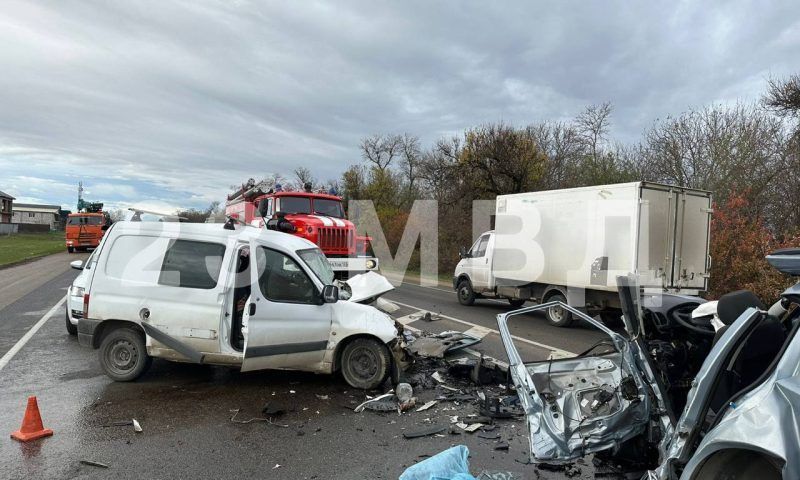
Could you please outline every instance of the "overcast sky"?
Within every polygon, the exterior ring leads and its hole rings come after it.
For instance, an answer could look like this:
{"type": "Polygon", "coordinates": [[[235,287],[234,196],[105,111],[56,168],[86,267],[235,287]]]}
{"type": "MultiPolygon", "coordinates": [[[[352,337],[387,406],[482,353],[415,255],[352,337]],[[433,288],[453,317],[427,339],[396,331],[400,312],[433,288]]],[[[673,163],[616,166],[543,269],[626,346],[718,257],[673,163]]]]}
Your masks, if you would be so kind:
{"type": "Polygon", "coordinates": [[[74,209],[78,179],[85,182],[87,199],[117,206],[136,204],[144,208],[202,207],[223,197],[231,184],[277,172],[287,175],[298,166],[308,166],[319,179],[337,178],[348,165],[359,161],[358,140],[372,133],[407,132],[420,137],[425,145],[476,124],[501,120],[516,125],[575,116],[587,103],[613,102],[613,136],[632,142],[657,118],[707,104],[758,100],[769,76],[781,77],[800,70],[800,9],[797,2],[720,2],[720,8],[710,8],[711,2],[520,2],[516,8],[509,2],[307,2],[187,1],[45,2],[4,2],[0,14],[0,189],[25,201],[53,203],[74,209]]]}

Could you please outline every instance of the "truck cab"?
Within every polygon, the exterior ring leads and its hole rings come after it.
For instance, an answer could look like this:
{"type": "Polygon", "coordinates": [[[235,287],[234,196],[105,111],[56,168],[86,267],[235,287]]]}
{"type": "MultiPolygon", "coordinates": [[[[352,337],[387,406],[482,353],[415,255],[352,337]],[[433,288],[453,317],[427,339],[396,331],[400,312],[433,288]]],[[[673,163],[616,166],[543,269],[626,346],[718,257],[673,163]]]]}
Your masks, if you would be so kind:
{"type": "Polygon", "coordinates": [[[333,272],[320,249],[308,240],[293,235],[247,226],[228,229],[218,224],[116,222],[99,248],[84,297],[82,318],[78,322],[78,342],[99,350],[100,364],[109,377],[117,381],[132,381],[144,374],[152,357],[182,362],[237,366],[243,371],[266,369],[289,369],[325,373],[340,372],[353,388],[375,388],[390,374],[397,374],[404,357],[394,320],[376,308],[345,299],[334,280],[333,272]]]}
{"type": "Polygon", "coordinates": [[[247,224],[261,228],[277,230],[292,234],[311,241],[321,249],[339,276],[377,270],[379,261],[369,254],[369,237],[357,235],[355,225],[347,219],[341,198],[333,194],[298,191],[269,191],[265,193],[259,185],[246,186],[229,196],[226,205],[226,215],[235,217],[247,224]]]}
{"type": "Polygon", "coordinates": [[[96,212],[76,213],[67,215],[65,227],[65,244],[68,252],[72,253],[76,251],[84,251],[89,248],[96,248],[99,244],[104,234],[111,222],[109,218],[105,212],[100,211],[96,212]]]}

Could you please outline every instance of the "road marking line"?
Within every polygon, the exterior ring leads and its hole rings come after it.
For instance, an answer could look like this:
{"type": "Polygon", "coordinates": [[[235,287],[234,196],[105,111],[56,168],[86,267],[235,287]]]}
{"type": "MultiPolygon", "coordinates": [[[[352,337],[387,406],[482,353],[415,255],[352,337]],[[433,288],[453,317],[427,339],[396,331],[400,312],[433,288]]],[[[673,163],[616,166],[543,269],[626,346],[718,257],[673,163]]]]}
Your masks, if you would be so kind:
{"type": "Polygon", "coordinates": [[[492,330],[488,328],[481,326],[476,326],[471,328],[464,332],[465,335],[469,335],[477,338],[482,339],[486,336],[492,332],[492,330]]]}
{"type": "Polygon", "coordinates": [[[411,314],[396,318],[395,320],[401,324],[405,326],[406,326],[410,323],[420,320],[419,312],[411,314]]]}
{"type": "Polygon", "coordinates": [[[5,367],[22,348],[49,319],[56,311],[60,309],[66,300],[67,296],[66,295],[55,305],[35,324],[23,335],[20,339],[0,360],[0,371],[5,367]]]}
{"type": "MultiPolygon", "coordinates": [[[[565,350],[538,342],[513,335],[510,336],[513,340],[535,346],[542,349],[549,350],[554,358],[564,358],[573,357],[577,355],[576,353],[565,350]]],[[[445,315],[441,313],[437,313],[438,316],[445,319],[473,327],[486,328],[492,333],[501,334],[498,330],[492,329],[470,322],[445,315]]],[[[405,307],[420,310],[420,312],[426,312],[427,310],[421,309],[419,307],[403,303],[395,300],[391,300],[392,302],[405,307]]],[[[420,313],[416,312],[414,315],[418,315],[420,313]]]]}

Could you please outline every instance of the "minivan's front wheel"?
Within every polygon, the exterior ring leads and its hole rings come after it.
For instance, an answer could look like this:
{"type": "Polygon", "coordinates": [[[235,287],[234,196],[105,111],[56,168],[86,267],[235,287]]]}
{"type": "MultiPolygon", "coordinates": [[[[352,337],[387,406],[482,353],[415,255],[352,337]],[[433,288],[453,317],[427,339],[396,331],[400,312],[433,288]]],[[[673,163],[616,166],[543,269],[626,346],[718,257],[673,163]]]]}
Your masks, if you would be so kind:
{"type": "Polygon", "coordinates": [[[474,304],[475,298],[476,297],[469,280],[461,280],[457,286],[457,294],[459,303],[466,306],[470,306],[474,304]]]}
{"type": "Polygon", "coordinates": [[[374,389],[381,385],[389,372],[391,359],[387,348],[377,341],[369,338],[358,338],[346,344],[341,356],[341,372],[346,382],[353,387],[366,390],[374,389]]]}
{"type": "MultiPolygon", "coordinates": [[[[573,317],[571,312],[560,306],[554,306],[546,309],[546,317],[549,323],[558,327],[569,327],[573,322],[573,317]]],[[[567,299],[560,293],[554,293],[547,298],[547,302],[554,301],[559,301],[565,304],[567,303],[567,299]]]]}
{"type": "Polygon", "coordinates": [[[116,328],[107,334],[103,340],[99,350],[99,358],[101,366],[107,375],[114,380],[120,382],[125,382],[134,380],[141,376],[149,367],[152,361],[147,353],[144,338],[142,334],[130,328],[116,328]]]}

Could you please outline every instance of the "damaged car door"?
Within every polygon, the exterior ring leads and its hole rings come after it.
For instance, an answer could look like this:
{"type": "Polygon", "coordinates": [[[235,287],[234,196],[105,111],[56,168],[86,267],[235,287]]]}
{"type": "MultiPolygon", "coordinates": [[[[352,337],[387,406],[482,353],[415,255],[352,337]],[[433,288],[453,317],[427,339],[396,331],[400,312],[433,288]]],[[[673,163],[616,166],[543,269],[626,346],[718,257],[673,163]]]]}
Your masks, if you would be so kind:
{"type": "Polygon", "coordinates": [[[497,320],[503,344],[509,358],[509,370],[525,413],[529,430],[532,463],[560,463],[573,461],[589,453],[610,449],[644,432],[650,417],[652,393],[636,365],[639,349],[634,343],[578,310],[558,301],[554,301],[498,315],[497,320]],[[508,322],[511,318],[527,313],[545,310],[554,306],[560,306],[604,332],[609,338],[588,351],[572,358],[533,362],[525,362],[520,356],[509,331],[508,322]]]}
{"type": "Polygon", "coordinates": [[[295,258],[283,252],[252,242],[250,250],[255,252],[255,269],[251,264],[251,293],[244,312],[243,331],[245,341],[242,371],[262,369],[294,369],[308,371],[321,371],[329,340],[333,315],[333,305],[322,301],[321,289],[295,258]]]}

